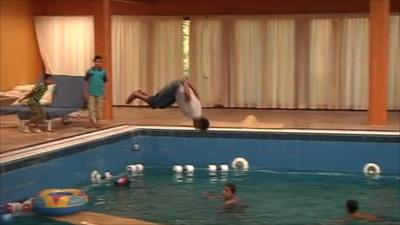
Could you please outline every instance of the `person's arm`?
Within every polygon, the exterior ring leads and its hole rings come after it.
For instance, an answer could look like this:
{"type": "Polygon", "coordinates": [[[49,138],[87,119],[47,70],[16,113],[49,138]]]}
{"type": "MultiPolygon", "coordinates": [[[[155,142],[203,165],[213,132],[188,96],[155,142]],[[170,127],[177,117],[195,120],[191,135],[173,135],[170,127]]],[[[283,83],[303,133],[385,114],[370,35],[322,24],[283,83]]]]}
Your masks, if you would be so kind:
{"type": "Polygon", "coordinates": [[[189,85],[188,84],[184,79],[182,83],[183,84],[184,90],[184,94],[186,102],[189,102],[191,100],[190,89],[189,85]]]}
{"type": "Polygon", "coordinates": [[[105,84],[108,80],[107,73],[104,69],[104,74],[103,81],[105,84]]]}
{"type": "Polygon", "coordinates": [[[199,96],[198,92],[189,78],[188,77],[184,79],[184,82],[189,86],[187,87],[191,88],[197,98],[200,99],[199,96]]]}
{"type": "Polygon", "coordinates": [[[218,195],[212,194],[208,192],[203,192],[203,195],[209,199],[223,199],[223,196],[222,195],[218,195]]]}
{"type": "Polygon", "coordinates": [[[32,95],[33,97],[34,91],[32,91],[27,94],[22,98],[18,100],[20,102],[26,99],[31,97],[32,95]]]}
{"type": "Polygon", "coordinates": [[[88,91],[89,82],[91,74],[90,75],[90,71],[89,69],[86,73],[85,77],[83,78],[85,79],[84,86],[84,95],[85,99],[87,99],[89,94],[88,91]]]}
{"type": "MultiPolygon", "coordinates": [[[[108,81],[107,72],[104,70],[103,69],[104,73],[103,82],[104,84],[108,81]]],[[[108,91],[106,87],[104,90],[104,96],[107,96],[106,92],[108,91]]]]}
{"type": "Polygon", "coordinates": [[[19,99],[19,102],[23,101],[25,99],[29,98],[33,96],[37,89],[37,84],[32,90],[32,91],[25,95],[23,98],[19,99]]]}

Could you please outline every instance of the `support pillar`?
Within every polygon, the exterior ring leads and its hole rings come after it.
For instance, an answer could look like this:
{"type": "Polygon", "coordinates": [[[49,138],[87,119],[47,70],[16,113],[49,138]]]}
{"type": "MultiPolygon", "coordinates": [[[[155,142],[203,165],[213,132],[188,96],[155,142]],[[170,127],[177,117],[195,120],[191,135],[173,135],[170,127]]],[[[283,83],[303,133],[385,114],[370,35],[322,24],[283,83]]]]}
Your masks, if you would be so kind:
{"type": "Polygon", "coordinates": [[[390,14],[389,10],[390,4],[390,0],[370,0],[370,67],[369,90],[369,123],[376,125],[384,125],[387,121],[388,90],[389,56],[389,32],[390,14]]]}
{"type": "Polygon", "coordinates": [[[108,82],[106,83],[106,87],[104,101],[104,119],[110,120],[113,118],[112,97],[112,75],[111,42],[111,23],[110,0],[101,0],[100,3],[101,3],[99,8],[94,15],[95,37],[95,54],[100,54],[103,58],[103,66],[107,72],[108,78],[108,82]]]}

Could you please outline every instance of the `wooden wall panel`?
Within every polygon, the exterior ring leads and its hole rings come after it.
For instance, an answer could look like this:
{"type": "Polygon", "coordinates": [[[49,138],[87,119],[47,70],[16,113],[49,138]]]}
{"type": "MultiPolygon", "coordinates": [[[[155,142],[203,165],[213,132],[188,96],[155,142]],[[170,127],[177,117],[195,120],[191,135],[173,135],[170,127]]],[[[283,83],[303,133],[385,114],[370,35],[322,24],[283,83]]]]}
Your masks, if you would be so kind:
{"type": "Polygon", "coordinates": [[[7,91],[17,85],[31,84],[36,82],[42,73],[43,70],[42,63],[36,39],[32,17],[32,6],[30,0],[11,1],[13,0],[2,0],[0,3],[0,31],[1,35],[0,42],[0,91],[7,91]]]}
{"type": "MultiPolygon", "coordinates": [[[[369,0],[110,0],[111,14],[116,15],[227,15],[250,14],[306,14],[311,13],[315,14],[334,13],[369,13],[369,0]]],[[[37,15],[92,15],[97,13],[101,10],[102,0],[33,0],[34,4],[34,13],[37,15]]],[[[400,1],[395,0],[391,0],[389,9],[393,12],[400,12],[400,1]]]]}
{"type": "MultiPolygon", "coordinates": [[[[369,0],[146,0],[112,0],[112,14],[125,15],[135,14],[138,15],[227,15],[250,14],[302,14],[347,13],[369,13],[369,0]]],[[[393,11],[400,12],[400,1],[392,0],[391,9],[393,11]]]]}

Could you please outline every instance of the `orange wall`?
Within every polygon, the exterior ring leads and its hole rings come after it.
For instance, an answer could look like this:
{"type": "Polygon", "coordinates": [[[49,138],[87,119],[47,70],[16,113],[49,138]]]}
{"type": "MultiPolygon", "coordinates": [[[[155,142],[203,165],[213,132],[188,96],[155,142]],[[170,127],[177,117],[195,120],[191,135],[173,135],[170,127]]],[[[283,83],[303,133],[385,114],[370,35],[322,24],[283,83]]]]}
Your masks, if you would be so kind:
{"type": "Polygon", "coordinates": [[[10,89],[14,86],[23,84],[27,84],[36,82],[42,70],[42,62],[40,57],[34,29],[33,18],[33,8],[30,0],[1,0],[0,3],[0,65],[0,90],[5,91],[10,89]]]}

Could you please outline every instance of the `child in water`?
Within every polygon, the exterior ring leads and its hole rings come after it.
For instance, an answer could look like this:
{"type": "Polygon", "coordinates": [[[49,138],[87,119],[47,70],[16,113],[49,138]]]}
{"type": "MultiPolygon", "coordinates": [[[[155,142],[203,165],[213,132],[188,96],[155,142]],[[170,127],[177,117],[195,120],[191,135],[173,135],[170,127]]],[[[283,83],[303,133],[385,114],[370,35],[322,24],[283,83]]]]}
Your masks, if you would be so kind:
{"type": "Polygon", "coordinates": [[[224,185],[224,188],[221,195],[214,195],[210,193],[206,192],[203,194],[209,199],[221,199],[224,201],[223,208],[225,213],[228,210],[238,209],[239,208],[243,208],[244,204],[242,204],[242,202],[236,194],[236,187],[234,184],[228,183],[224,185]]]}

